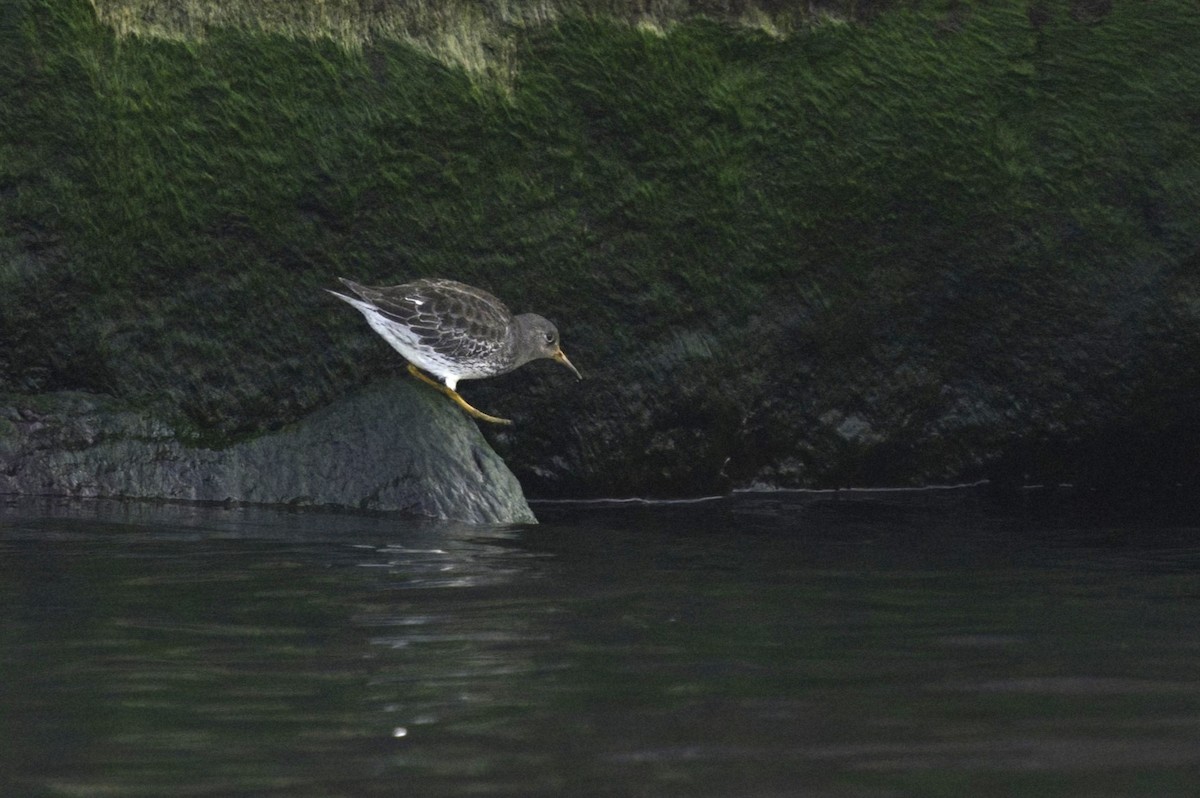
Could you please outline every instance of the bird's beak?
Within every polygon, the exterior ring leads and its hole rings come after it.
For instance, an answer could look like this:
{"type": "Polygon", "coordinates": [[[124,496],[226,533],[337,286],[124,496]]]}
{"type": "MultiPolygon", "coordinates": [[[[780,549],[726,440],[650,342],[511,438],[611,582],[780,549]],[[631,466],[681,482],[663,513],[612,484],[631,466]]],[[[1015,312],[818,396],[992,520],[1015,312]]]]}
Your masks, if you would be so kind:
{"type": "Polygon", "coordinates": [[[569,360],[563,351],[559,347],[552,356],[552,359],[562,364],[572,371],[579,380],[582,380],[582,376],[569,360]]]}

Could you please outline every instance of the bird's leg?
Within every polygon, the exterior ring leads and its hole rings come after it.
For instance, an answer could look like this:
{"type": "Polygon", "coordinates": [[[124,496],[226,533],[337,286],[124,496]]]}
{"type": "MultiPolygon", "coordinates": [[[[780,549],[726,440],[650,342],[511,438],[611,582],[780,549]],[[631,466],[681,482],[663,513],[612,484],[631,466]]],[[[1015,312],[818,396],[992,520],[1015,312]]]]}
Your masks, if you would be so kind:
{"type": "Polygon", "coordinates": [[[506,419],[492,416],[476,409],[464,400],[457,392],[445,385],[427,376],[414,365],[409,362],[408,371],[416,378],[430,385],[446,395],[457,404],[466,412],[474,418],[496,424],[511,425],[513,421],[506,419]]]}

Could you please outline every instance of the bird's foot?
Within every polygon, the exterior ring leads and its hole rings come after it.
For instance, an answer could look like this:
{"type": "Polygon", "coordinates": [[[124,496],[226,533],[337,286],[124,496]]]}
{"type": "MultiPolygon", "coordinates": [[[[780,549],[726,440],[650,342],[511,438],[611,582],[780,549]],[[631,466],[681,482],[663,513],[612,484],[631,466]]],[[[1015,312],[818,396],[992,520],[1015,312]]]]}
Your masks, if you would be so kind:
{"type": "Polygon", "coordinates": [[[503,425],[512,425],[511,420],[489,415],[473,407],[454,390],[443,384],[427,376],[411,363],[407,365],[409,372],[418,379],[430,385],[446,395],[469,415],[477,419],[491,423],[503,425]]]}

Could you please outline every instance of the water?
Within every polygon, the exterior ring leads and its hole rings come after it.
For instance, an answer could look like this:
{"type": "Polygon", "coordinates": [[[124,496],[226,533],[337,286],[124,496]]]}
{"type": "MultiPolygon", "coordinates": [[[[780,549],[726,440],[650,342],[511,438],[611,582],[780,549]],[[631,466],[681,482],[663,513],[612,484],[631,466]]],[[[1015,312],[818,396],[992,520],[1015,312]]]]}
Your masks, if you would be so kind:
{"type": "Polygon", "coordinates": [[[691,505],[539,505],[540,527],[487,528],[405,521],[387,516],[116,504],[16,503],[0,509],[0,794],[7,796],[1147,796],[1195,796],[1200,779],[1200,537],[1195,522],[1117,523],[997,509],[976,491],[871,495],[747,495],[691,505]]]}

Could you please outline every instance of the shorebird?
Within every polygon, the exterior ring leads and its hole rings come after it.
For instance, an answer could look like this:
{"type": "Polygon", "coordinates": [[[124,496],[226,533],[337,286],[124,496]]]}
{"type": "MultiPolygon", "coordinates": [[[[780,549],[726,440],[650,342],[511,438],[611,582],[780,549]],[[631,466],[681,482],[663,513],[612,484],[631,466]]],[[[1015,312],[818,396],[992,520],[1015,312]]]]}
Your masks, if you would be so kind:
{"type": "Polygon", "coordinates": [[[465,401],[456,390],[459,380],[491,377],[511,371],[532,360],[549,357],[583,378],[561,349],[556,325],[536,314],[513,315],[498,298],[482,290],[449,279],[424,279],[389,287],[368,287],[342,277],[338,279],[357,296],[326,290],[359,310],[373,329],[408,361],[409,373],[443,392],[472,417],[493,423],[511,425],[511,421],[481,412],[465,401]],[[436,376],[441,382],[432,379],[420,370],[436,376]]]}

